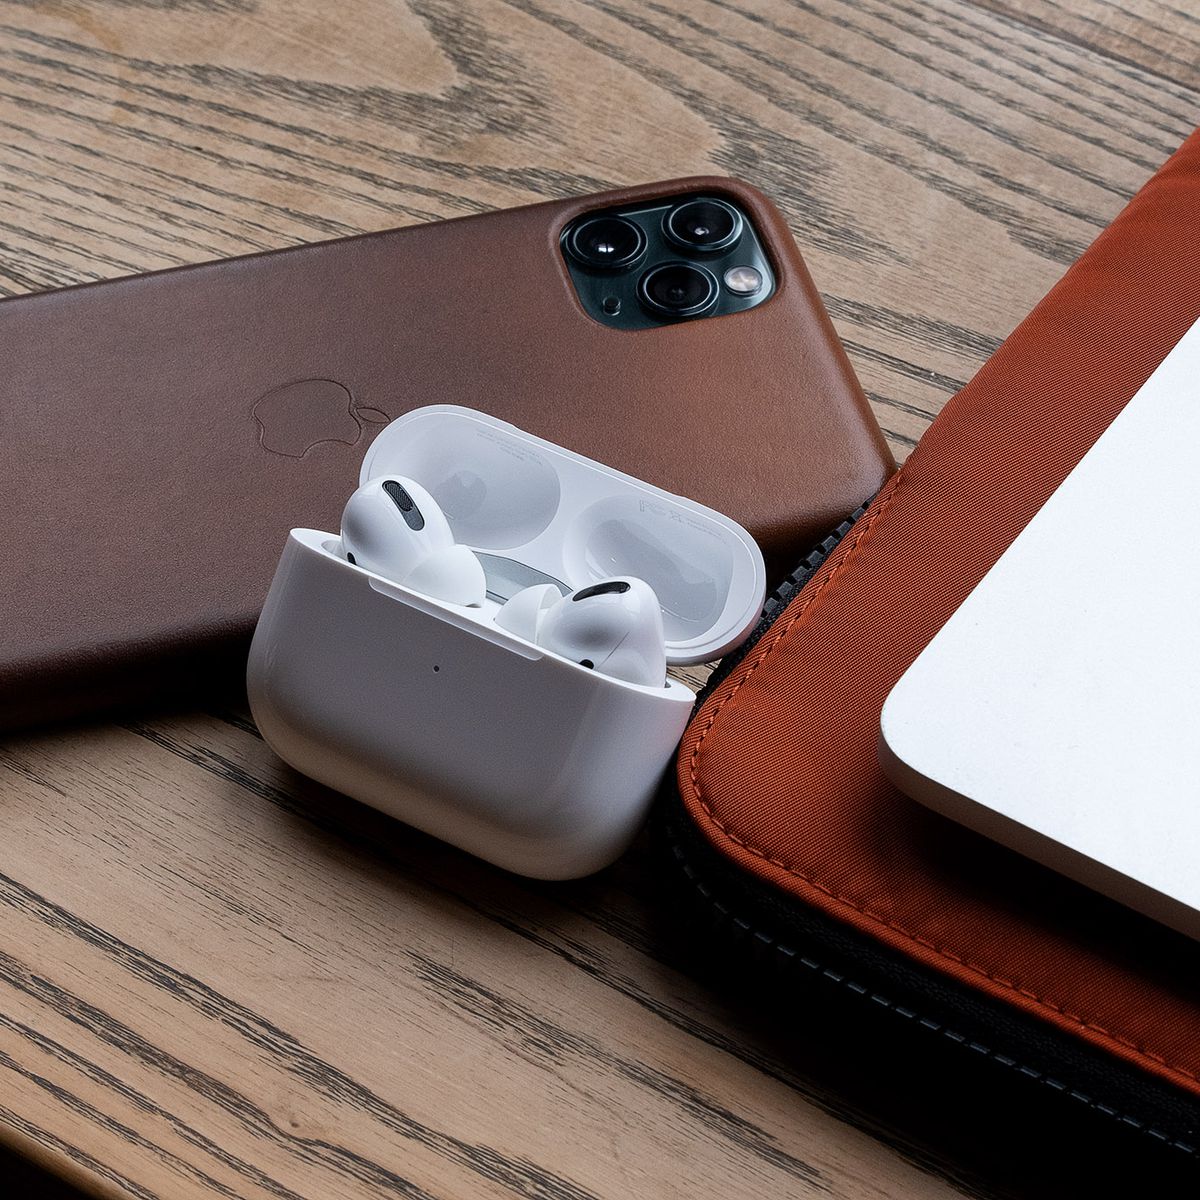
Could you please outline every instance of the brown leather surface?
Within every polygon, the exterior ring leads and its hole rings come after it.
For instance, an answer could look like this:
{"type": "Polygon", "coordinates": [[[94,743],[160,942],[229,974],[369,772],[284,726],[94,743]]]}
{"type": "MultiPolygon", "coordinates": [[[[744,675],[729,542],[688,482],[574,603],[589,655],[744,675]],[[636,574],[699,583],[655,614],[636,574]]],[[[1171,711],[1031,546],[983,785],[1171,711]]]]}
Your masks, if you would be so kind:
{"type": "Polygon", "coordinates": [[[417,227],[5,301],[0,306],[0,506],[4,514],[5,601],[0,624],[0,724],[19,724],[122,702],[161,689],[190,695],[211,675],[236,671],[289,527],[335,528],[370,439],[385,421],[421,404],[456,403],[487,410],[533,432],[728,513],[758,537],[773,569],[781,572],[811,540],[876,491],[893,469],[890,456],[782,218],[759,193],[733,181],[697,178],[417,227]],[[779,272],[778,294],[748,313],[636,332],[610,330],[587,317],[576,298],[556,243],[565,221],[596,205],[704,189],[732,193],[753,216],[779,272]]]}
{"type": "MultiPolygon", "coordinates": [[[[892,685],[1200,314],[1200,136],[1197,132],[1165,166],[932,425],[913,454],[835,553],[697,714],[681,745],[677,779],[688,810],[715,847],[752,874],[939,971],[1055,1026],[1200,1095],[1200,947],[919,807],[892,788],[879,769],[876,753],[881,706],[892,685]]],[[[1139,560],[1138,546],[1112,546],[1112,570],[1142,572],[1153,588],[1155,564],[1139,560]]],[[[1179,530],[1180,553],[1196,553],[1196,532],[1179,530]]]]}

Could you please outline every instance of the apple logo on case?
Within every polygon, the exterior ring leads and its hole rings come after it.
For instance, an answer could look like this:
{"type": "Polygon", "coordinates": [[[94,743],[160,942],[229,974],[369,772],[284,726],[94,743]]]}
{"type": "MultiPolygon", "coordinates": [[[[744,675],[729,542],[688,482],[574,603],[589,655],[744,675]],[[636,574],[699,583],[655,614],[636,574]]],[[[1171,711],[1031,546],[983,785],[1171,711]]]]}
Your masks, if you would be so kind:
{"type": "Polygon", "coordinates": [[[256,423],[260,445],[270,453],[293,458],[301,458],[316,445],[326,442],[354,445],[360,438],[365,424],[386,424],[391,418],[379,409],[357,405],[349,389],[336,381],[323,378],[310,378],[284,384],[262,395],[254,404],[252,414],[256,423]]]}

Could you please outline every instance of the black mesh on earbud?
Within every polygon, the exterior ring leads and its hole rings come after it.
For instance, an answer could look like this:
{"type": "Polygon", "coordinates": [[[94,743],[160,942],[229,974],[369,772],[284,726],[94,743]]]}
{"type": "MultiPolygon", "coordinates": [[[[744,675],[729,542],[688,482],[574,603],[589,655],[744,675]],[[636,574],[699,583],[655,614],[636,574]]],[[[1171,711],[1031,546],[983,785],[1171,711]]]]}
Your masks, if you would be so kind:
{"type": "Polygon", "coordinates": [[[630,590],[630,585],[627,581],[619,580],[611,580],[585,588],[574,594],[573,601],[581,601],[595,596],[607,594],[620,594],[630,590]]]}
{"type": "Polygon", "coordinates": [[[382,485],[384,490],[393,501],[410,528],[416,531],[423,529],[425,522],[423,516],[410,495],[404,487],[394,480],[387,480],[382,485]]]}

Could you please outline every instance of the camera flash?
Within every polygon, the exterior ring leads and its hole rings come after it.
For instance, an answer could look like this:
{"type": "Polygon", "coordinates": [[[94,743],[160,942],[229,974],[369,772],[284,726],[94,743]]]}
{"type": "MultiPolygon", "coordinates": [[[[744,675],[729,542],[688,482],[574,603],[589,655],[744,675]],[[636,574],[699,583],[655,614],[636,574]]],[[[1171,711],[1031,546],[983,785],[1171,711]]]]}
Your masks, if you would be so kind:
{"type": "Polygon", "coordinates": [[[763,284],[763,278],[761,272],[752,266],[735,266],[726,270],[723,276],[723,281],[727,289],[736,294],[744,296],[752,295],[759,291],[763,284]]]}

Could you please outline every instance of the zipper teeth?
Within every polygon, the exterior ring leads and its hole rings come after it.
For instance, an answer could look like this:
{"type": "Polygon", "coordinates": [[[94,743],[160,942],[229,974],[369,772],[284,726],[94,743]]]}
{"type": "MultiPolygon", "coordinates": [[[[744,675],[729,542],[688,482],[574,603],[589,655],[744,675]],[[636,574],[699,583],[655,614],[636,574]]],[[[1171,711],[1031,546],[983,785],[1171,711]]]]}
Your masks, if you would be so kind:
{"type": "Polygon", "coordinates": [[[866,501],[807,553],[797,567],[766,596],[761,618],[745,641],[734,651],[723,658],[696,697],[696,710],[750,652],[780,614],[816,573],[857,521],[864,515],[871,501],[866,501]]]}
{"type": "MultiPolygon", "coordinates": [[[[803,953],[799,952],[736,911],[718,897],[693,866],[668,822],[664,822],[672,857],[706,910],[714,932],[726,936],[777,975],[790,975],[802,968],[964,1049],[986,1058],[1122,1124],[1193,1157],[1200,1158],[1200,1148],[1129,1114],[1125,1113],[1008,1054],[1003,1053],[869,987],[803,953]]],[[[806,555],[797,568],[767,596],[760,622],[743,645],[722,661],[696,698],[696,710],[750,652],[780,614],[812,578],[869,506],[870,500],[855,511],[806,555]]]]}
{"type": "Polygon", "coordinates": [[[673,836],[669,835],[672,856],[707,911],[713,932],[745,950],[759,963],[780,976],[790,976],[802,969],[822,978],[918,1026],[984,1058],[988,1058],[1028,1079],[1086,1106],[1104,1116],[1193,1157],[1200,1157],[1200,1148],[1099,1100],[1051,1075],[966,1035],[883,994],[791,947],[733,909],[717,896],[689,862],[686,853],[673,836]]]}

